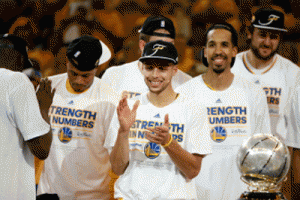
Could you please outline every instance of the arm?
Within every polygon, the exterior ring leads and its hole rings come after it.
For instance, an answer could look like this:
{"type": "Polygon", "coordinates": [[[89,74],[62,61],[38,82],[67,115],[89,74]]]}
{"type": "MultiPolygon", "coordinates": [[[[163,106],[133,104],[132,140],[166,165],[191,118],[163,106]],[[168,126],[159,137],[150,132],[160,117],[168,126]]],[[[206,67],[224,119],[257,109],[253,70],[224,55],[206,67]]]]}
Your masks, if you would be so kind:
{"type": "Polygon", "coordinates": [[[129,109],[126,98],[122,98],[124,99],[121,99],[117,108],[117,112],[118,118],[120,125],[116,142],[113,148],[111,153],[110,158],[111,163],[113,172],[118,175],[122,175],[125,171],[129,163],[129,142],[128,137],[130,129],[130,128],[135,121],[136,115],[136,111],[138,107],[139,101],[136,101],[134,105],[132,110],[129,109]]]}
{"type": "Polygon", "coordinates": [[[169,133],[169,120],[168,115],[166,115],[164,124],[160,127],[156,127],[155,129],[151,128],[148,128],[148,130],[155,133],[155,134],[148,132],[146,134],[147,139],[151,142],[158,143],[156,144],[160,144],[163,146],[170,157],[175,164],[184,175],[187,179],[192,179],[196,177],[200,171],[202,159],[205,155],[193,154],[192,154],[187,151],[180,146],[176,141],[171,138],[172,137],[169,133]],[[171,144],[170,142],[171,139],[171,144]]]}
{"type": "MultiPolygon", "coordinates": [[[[50,107],[52,103],[55,90],[51,91],[51,81],[47,79],[43,79],[45,80],[41,80],[39,89],[38,89],[37,93],[37,97],[41,114],[42,118],[49,124],[50,124],[50,119],[48,115],[48,112],[50,107]]],[[[42,160],[46,159],[48,157],[52,140],[52,132],[51,127],[47,134],[34,138],[27,141],[26,142],[32,153],[38,158],[42,160]]]]}

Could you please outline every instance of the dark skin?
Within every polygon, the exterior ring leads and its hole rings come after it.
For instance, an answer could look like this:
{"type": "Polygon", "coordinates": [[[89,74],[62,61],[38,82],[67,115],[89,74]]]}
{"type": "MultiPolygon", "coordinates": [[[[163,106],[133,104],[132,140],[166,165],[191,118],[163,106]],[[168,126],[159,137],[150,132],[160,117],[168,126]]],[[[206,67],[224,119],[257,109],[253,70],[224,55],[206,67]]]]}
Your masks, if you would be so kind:
{"type": "MultiPolygon", "coordinates": [[[[40,86],[36,94],[42,116],[45,121],[49,124],[50,124],[50,119],[48,115],[48,112],[50,107],[52,103],[55,92],[55,89],[51,90],[51,80],[46,79],[42,79],[40,82],[40,86]]],[[[51,127],[49,131],[49,132],[44,135],[32,139],[27,141],[26,142],[30,150],[35,156],[41,160],[43,160],[47,158],[49,154],[50,148],[52,141],[52,134],[51,127]]]]}

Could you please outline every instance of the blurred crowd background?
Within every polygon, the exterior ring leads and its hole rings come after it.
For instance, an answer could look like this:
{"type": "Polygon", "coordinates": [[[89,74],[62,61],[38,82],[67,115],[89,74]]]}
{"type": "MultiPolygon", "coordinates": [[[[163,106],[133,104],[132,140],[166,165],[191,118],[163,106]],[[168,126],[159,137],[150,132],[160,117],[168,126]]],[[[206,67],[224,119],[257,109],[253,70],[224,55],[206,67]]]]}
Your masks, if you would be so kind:
{"type": "Polygon", "coordinates": [[[139,59],[140,55],[138,48],[138,31],[148,16],[161,14],[173,20],[176,30],[176,46],[180,55],[179,60],[179,68],[192,76],[200,75],[207,69],[202,65],[200,53],[201,49],[204,44],[204,34],[206,30],[212,23],[227,22],[235,27],[239,35],[239,52],[248,49],[247,28],[250,24],[253,12],[260,7],[271,7],[283,11],[285,15],[285,25],[288,31],[283,38],[283,42],[278,52],[300,66],[300,0],[180,0],[0,0],[0,27],[1,34],[8,33],[17,35],[26,40],[29,46],[29,57],[32,61],[35,69],[40,70],[43,77],[66,72],[66,50],[68,43],[79,36],[87,34],[97,37],[106,43],[112,51],[112,59],[104,65],[100,66],[97,74],[100,78],[106,68],[139,59]]]}

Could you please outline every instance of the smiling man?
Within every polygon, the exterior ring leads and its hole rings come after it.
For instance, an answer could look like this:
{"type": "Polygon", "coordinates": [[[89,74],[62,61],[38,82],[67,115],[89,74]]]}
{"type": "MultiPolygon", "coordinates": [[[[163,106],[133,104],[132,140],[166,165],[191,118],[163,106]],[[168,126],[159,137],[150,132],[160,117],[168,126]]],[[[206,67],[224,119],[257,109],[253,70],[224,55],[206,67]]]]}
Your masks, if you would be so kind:
{"type": "Polygon", "coordinates": [[[178,57],[176,48],[170,43],[162,41],[154,41],[146,44],[142,56],[139,60],[142,64],[142,71],[144,79],[149,91],[138,96],[134,99],[127,99],[125,96],[120,102],[115,115],[111,123],[108,135],[105,142],[105,146],[111,151],[110,157],[113,172],[120,176],[115,185],[115,198],[122,199],[196,199],[196,192],[194,179],[198,174],[201,168],[202,159],[207,155],[211,153],[205,109],[202,105],[195,102],[187,102],[185,96],[175,92],[172,87],[172,80],[177,72],[178,57]]]}
{"type": "Polygon", "coordinates": [[[53,145],[50,151],[49,158],[45,162],[38,188],[39,197],[43,197],[47,200],[47,194],[57,194],[59,198],[63,200],[74,199],[89,200],[91,199],[106,200],[110,198],[109,187],[109,172],[111,168],[108,151],[103,146],[105,137],[118,100],[116,99],[117,95],[95,75],[99,65],[109,60],[111,53],[105,44],[96,38],[86,35],[73,40],[68,47],[67,52],[67,73],[60,74],[49,78],[52,82],[52,87],[56,88],[56,91],[53,102],[49,112],[53,131],[53,145]]]}
{"type": "MultiPolygon", "coordinates": [[[[250,40],[250,49],[246,51],[242,52],[237,55],[237,60],[233,69],[233,73],[242,75],[248,78],[256,84],[262,86],[266,93],[271,123],[271,129],[273,134],[279,133],[286,139],[285,142],[289,147],[294,148],[294,158],[292,162],[295,168],[299,164],[295,163],[300,157],[300,147],[299,132],[300,126],[297,120],[299,114],[298,102],[298,98],[300,79],[300,70],[298,66],[289,60],[283,57],[277,53],[283,35],[287,30],[284,29],[284,13],[273,9],[259,9],[253,14],[252,23],[249,29],[248,39],[250,40]],[[295,103],[292,103],[292,99],[294,99],[295,103]]],[[[294,169],[295,174],[292,175],[295,182],[292,188],[298,191],[300,187],[300,176],[294,169]]],[[[288,191],[290,186],[282,190],[288,199],[290,199],[290,195],[288,191]]]]}
{"type": "Polygon", "coordinates": [[[213,153],[203,159],[200,174],[196,177],[197,199],[206,200],[235,200],[239,198],[243,192],[247,190],[247,185],[241,181],[239,171],[236,164],[236,157],[242,142],[254,133],[270,133],[270,122],[265,94],[262,88],[240,76],[232,74],[231,70],[237,51],[238,38],[235,29],[229,24],[225,23],[212,25],[206,32],[206,39],[202,61],[208,68],[207,73],[194,78],[190,81],[184,84],[175,90],[180,93],[188,96],[193,101],[201,102],[206,108],[206,112],[210,129],[209,132],[213,153]]]}

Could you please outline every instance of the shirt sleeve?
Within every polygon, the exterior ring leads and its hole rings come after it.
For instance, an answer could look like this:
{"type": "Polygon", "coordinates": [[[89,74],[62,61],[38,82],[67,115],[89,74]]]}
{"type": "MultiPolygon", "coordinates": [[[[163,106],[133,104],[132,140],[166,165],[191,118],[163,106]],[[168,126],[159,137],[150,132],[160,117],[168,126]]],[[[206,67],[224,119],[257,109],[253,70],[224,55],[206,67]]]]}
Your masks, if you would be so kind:
{"type": "Polygon", "coordinates": [[[21,133],[25,141],[41,136],[47,133],[50,129],[50,125],[43,119],[41,115],[39,106],[35,92],[32,84],[24,74],[18,73],[14,79],[19,82],[18,86],[14,88],[10,93],[9,99],[11,111],[11,116],[13,120],[13,124],[21,133]]]}
{"type": "Polygon", "coordinates": [[[187,147],[187,151],[193,154],[199,154],[203,155],[212,153],[211,148],[211,143],[209,129],[208,124],[208,120],[206,112],[206,108],[202,105],[195,102],[195,103],[191,101],[189,106],[188,104],[188,106],[190,115],[189,120],[190,118],[189,130],[188,128],[187,147]]]}

